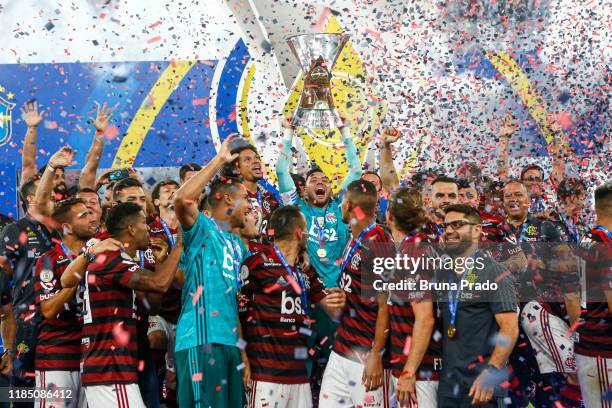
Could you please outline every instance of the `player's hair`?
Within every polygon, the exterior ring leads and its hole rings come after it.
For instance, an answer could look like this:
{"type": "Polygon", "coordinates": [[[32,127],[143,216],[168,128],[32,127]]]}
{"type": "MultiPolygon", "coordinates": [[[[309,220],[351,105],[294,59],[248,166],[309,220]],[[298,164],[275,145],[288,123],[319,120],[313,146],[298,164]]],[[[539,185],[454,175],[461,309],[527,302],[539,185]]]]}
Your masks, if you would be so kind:
{"type": "Polygon", "coordinates": [[[560,182],[557,188],[557,194],[560,200],[565,200],[570,199],[578,194],[586,192],[587,188],[586,184],[583,180],[579,179],[572,178],[570,179],[565,179],[560,182]]]}
{"type": "Polygon", "coordinates": [[[134,178],[130,177],[117,181],[113,188],[113,200],[117,201],[118,193],[125,189],[132,187],[139,187],[143,188],[143,187],[142,183],[134,178]]]}
{"type": "Polygon", "coordinates": [[[466,179],[460,179],[456,181],[458,188],[459,189],[473,188],[476,189],[478,192],[478,189],[476,185],[477,184],[466,179]]]}
{"type": "Polygon", "coordinates": [[[140,205],[130,202],[124,202],[126,203],[121,203],[111,208],[106,219],[106,228],[110,235],[114,237],[118,236],[129,225],[134,222],[136,217],[140,216],[144,212],[140,205]]]}
{"type": "Polygon", "coordinates": [[[346,188],[346,197],[351,203],[360,208],[362,212],[366,215],[374,216],[378,199],[378,195],[374,184],[366,180],[359,179],[351,182],[346,188]]]}
{"type": "Polygon", "coordinates": [[[76,196],[82,193],[90,193],[95,194],[98,199],[99,204],[101,201],[97,191],[91,188],[87,187],[83,187],[78,189],[75,195],[76,196]]]}
{"type": "Polygon", "coordinates": [[[289,205],[278,208],[274,211],[271,216],[268,229],[270,238],[276,241],[291,239],[297,229],[304,228],[303,223],[304,218],[298,206],[293,205],[289,205]]]}
{"type": "Polygon", "coordinates": [[[545,176],[543,168],[538,165],[534,164],[531,164],[522,169],[521,173],[520,174],[520,179],[523,180],[524,180],[524,176],[527,171],[531,170],[535,170],[539,171],[542,177],[543,180],[545,176]]]}
{"type": "Polygon", "coordinates": [[[85,205],[85,202],[81,199],[73,197],[57,202],[51,216],[53,220],[54,220],[61,224],[68,223],[72,220],[72,208],[76,205],[81,204],[85,205]]]}
{"type": "Polygon", "coordinates": [[[440,183],[450,183],[454,184],[458,186],[458,183],[456,179],[447,176],[441,175],[442,176],[438,176],[431,184],[432,188],[435,184],[440,183]]]}
{"type": "Polygon", "coordinates": [[[445,207],[445,213],[448,214],[452,212],[457,212],[462,214],[471,222],[478,224],[482,224],[482,219],[479,212],[474,208],[468,205],[464,204],[453,204],[445,207]]]}
{"type": "Polygon", "coordinates": [[[597,188],[594,193],[595,207],[597,213],[601,213],[612,214],[612,182],[607,182],[597,188]]]}
{"type": "Polygon", "coordinates": [[[162,187],[169,185],[173,185],[177,187],[180,187],[179,183],[172,179],[165,179],[155,184],[152,191],[151,196],[153,200],[158,199],[159,199],[160,195],[160,191],[162,187]]]}
{"type": "Polygon", "coordinates": [[[518,184],[524,187],[524,189],[528,191],[527,185],[522,180],[514,178],[513,178],[509,180],[504,184],[504,188],[511,184],[518,184]]]}
{"type": "Polygon", "coordinates": [[[240,180],[236,178],[232,177],[218,177],[217,179],[213,180],[210,184],[209,190],[207,196],[207,202],[208,208],[213,209],[217,208],[222,201],[225,194],[233,195],[239,189],[242,184],[240,180]]]}
{"type": "Polygon", "coordinates": [[[31,179],[22,184],[19,191],[22,201],[27,204],[28,204],[27,197],[30,196],[35,195],[37,187],[34,179],[31,179]]]}
{"type": "Polygon", "coordinates": [[[382,190],[383,183],[382,180],[380,176],[377,172],[366,170],[368,171],[363,171],[361,175],[361,178],[363,178],[363,176],[368,174],[376,176],[378,179],[382,190]]]}
{"type": "Polygon", "coordinates": [[[388,204],[388,210],[393,216],[395,220],[395,224],[403,233],[409,233],[417,229],[424,224],[427,219],[423,206],[422,195],[417,189],[409,188],[400,188],[391,194],[388,204]]]}
{"type": "Polygon", "coordinates": [[[307,173],[305,179],[306,181],[306,183],[312,174],[320,172],[324,174],[325,174],[323,170],[319,167],[315,165],[311,167],[311,168],[307,173]]]}
{"type": "Polygon", "coordinates": [[[186,163],[179,168],[179,177],[181,181],[183,181],[185,177],[187,172],[192,171],[200,171],[202,168],[199,164],[195,163],[186,163]]]}

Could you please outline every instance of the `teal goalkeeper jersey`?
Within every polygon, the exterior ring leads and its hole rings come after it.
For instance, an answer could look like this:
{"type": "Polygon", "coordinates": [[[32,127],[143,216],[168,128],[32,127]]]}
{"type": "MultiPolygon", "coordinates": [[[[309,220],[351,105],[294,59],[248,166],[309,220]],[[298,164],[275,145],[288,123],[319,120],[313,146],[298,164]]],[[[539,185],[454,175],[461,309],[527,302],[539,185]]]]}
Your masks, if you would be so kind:
{"type": "Polygon", "coordinates": [[[238,344],[238,306],[237,297],[240,279],[239,274],[239,266],[246,257],[246,248],[238,236],[219,229],[214,221],[200,213],[191,229],[187,231],[183,230],[183,254],[181,262],[185,277],[185,281],[182,293],[182,308],[177,325],[176,342],[175,350],[178,351],[213,343],[234,346],[238,344]]]}

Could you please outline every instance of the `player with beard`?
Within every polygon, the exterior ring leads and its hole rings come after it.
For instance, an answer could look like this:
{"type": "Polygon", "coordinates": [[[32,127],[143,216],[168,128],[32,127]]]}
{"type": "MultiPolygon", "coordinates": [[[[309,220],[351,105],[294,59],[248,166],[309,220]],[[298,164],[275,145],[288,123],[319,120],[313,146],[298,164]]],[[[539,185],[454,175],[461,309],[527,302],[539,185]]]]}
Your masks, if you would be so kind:
{"type": "MultiPolygon", "coordinates": [[[[81,255],[71,264],[81,268],[85,262],[87,270],[83,279],[86,286],[84,297],[85,308],[83,332],[82,365],[82,381],[90,407],[126,406],[128,402],[130,406],[145,407],[141,394],[139,373],[142,369],[138,356],[137,305],[137,291],[164,294],[173,281],[182,250],[179,242],[165,260],[152,271],[144,268],[146,264],[143,254],[151,245],[145,214],[141,206],[134,203],[121,203],[112,208],[107,219],[108,231],[122,249],[118,251],[107,251],[97,256],[81,255]],[[110,307],[107,299],[112,299],[110,307]]],[[[159,261],[165,256],[166,247],[153,245],[154,254],[159,261]]]]}
{"type": "Polygon", "coordinates": [[[250,144],[239,144],[230,151],[238,156],[229,166],[233,172],[233,176],[239,177],[247,190],[249,197],[254,205],[254,210],[261,212],[262,216],[260,227],[260,232],[262,237],[267,237],[267,227],[271,214],[280,205],[274,194],[262,187],[259,183],[263,180],[264,173],[264,167],[259,154],[254,146],[250,144]]]}
{"type": "Polygon", "coordinates": [[[198,406],[231,407],[242,406],[245,396],[242,376],[237,367],[242,364],[242,356],[238,347],[241,329],[238,318],[238,292],[240,285],[240,265],[246,256],[246,249],[239,237],[229,232],[232,228],[243,228],[249,207],[247,189],[236,179],[221,178],[211,183],[207,198],[210,217],[198,211],[198,200],[202,191],[225,164],[233,161],[238,156],[231,154],[229,146],[232,139],[228,137],[222,144],[217,155],[201,170],[184,184],[174,194],[175,212],[180,223],[184,241],[184,256],[182,262],[185,279],[183,290],[182,308],[178,323],[175,352],[177,373],[179,406],[191,407],[198,406]]]}
{"type": "MultiPolygon", "coordinates": [[[[176,381],[174,351],[174,347],[176,335],[176,326],[180,312],[180,305],[182,293],[180,288],[175,281],[162,298],[159,313],[148,318],[149,326],[147,334],[161,385],[165,383],[165,395],[171,400],[175,399],[176,381]]],[[[169,251],[176,246],[179,223],[174,212],[173,195],[180,185],[174,180],[168,179],[158,182],[153,188],[151,196],[158,215],[149,223],[149,233],[151,237],[163,239],[167,244],[169,251]]]]}
{"type": "Polygon", "coordinates": [[[444,176],[439,176],[432,182],[429,203],[428,219],[424,226],[425,231],[428,237],[431,242],[440,242],[443,233],[438,224],[444,220],[445,212],[445,208],[450,205],[458,203],[458,186],[456,180],[452,178],[444,176]]]}
{"type": "MultiPolygon", "coordinates": [[[[390,295],[389,317],[390,321],[390,346],[393,381],[397,400],[401,407],[419,406],[423,408],[436,407],[436,398],[441,366],[441,344],[432,337],[436,322],[431,291],[414,290],[409,292],[392,291],[390,295]],[[407,342],[409,342],[409,350],[405,351],[407,342]]],[[[427,219],[422,204],[421,194],[416,190],[401,188],[391,194],[387,215],[387,223],[398,251],[398,255],[417,258],[435,257],[436,253],[426,244],[427,238],[420,228],[427,219]]],[[[421,268],[417,270],[396,270],[392,280],[397,283],[405,279],[412,279],[416,282],[429,279],[432,271],[421,268]]]]}
{"type": "MultiPolygon", "coordinates": [[[[81,337],[82,323],[81,315],[82,297],[79,286],[72,288],[63,288],[60,282],[61,276],[66,268],[81,251],[85,244],[96,233],[98,221],[81,199],[74,198],[58,202],[51,218],[59,224],[58,228],[62,233],[62,240],[52,249],[41,256],[36,264],[35,291],[35,301],[42,315],[36,348],[36,387],[47,390],[50,385],[71,390],[73,396],[70,400],[60,399],[53,401],[45,400],[57,407],[83,407],[87,405],[80,378],[81,337]]],[[[43,405],[42,399],[37,399],[37,403],[43,405]]]]}
{"type": "Polygon", "coordinates": [[[250,390],[249,407],[312,407],[313,403],[307,369],[307,337],[311,335],[313,329],[309,314],[313,304],[320,303],[323,308],[334,317],[339,317],[345,305],[345,293],[339,288],[325,289],[321,280],[311,268],[301,269],[299,262],[300,254],[306,249],[308,236],[305,219],[297,206],[286,206],[275,210],[270,220],[270,230],[274,232],[273,245],[246,259],[241,267],[241,278],[244,283],[241,291],[247,300],[247,312],[243,318],[243,325],[246,329],[245,338],[247,342],[245,380],[250,390]]]}
{"type": "Polygon", "coordinates": [[[587,226],[592,221],[587,218],[586,208],[587,196],[587,187],[584,181],[580,179],[565,179],[559,185],[557,189],[557,196],[559,201],[557,211],[559,220],[566,224],[567,228],[571,235],[570,238],[572,242],[578,243],[581,237],[587,232],[587,226]]]}
{"type": "Polygon", "coordinates": [[[479,405],[493,408],[502,406],[506,391],[498,386],[508,378],[505,367],[518,336],[517,302],[513,278],[507,274],[506,269],[478,248],[482,232],[481,219],[477,210],[467,205],[458,204],[447,207],[444,222],[439,225],[443,230],[444,249],[453,261],[453,268],[436,270],[437,282],[457,284],[456,289],[438,291],[438,306],[441,310],[443,325],[443,365],[438,392],[438,407],[445,408],[479,405]],[[468,288],[462,289],[461,280],[474,283],[497,282],[497,290],[483,291],[468,288]]]}
{"type": "Polygon", "coordinates": [[[93,213],[94,217],[97,221],[97,232],[101,232],[103,227],[102,222],[102,210],[100,198],[98,194],[95,190],[88,188],[80,188],[77,192],[75,197],[81,199],[85,204],[89,210],[93,213]]]}
{"type": "Polygon", "coordinates": [[[252,208],[252,200],[250,200],[251,207],[245,216],[245,225],[241,228],[233,228],[230,232],[240,237],[247,249],[247,256],[250,256],[269,246],[267,243],[263,243],[260,241],[261,235],[259,227],[261,224],[261,214],[262,213],[252,208]]]}
{"type": "Polygon", "coordinates": [[[350,226],[353,238],[344,251],[340,268],[342,274],[339,280],[339,286],[346,292],[347,306],[338,329],[332,351],[323,378],[319,401],[319,408],[334,407],[340,405],[387,407],[389,398],[387,363],[385,354],[389,328],[389,318],[387,300],[387,293],[376,291],[372,285],[377,276],[371,271],[374,258],[394,257],[394,248],[392,239],[375,221],[375,212],[377,200],[376,189],[372,183],[364,180],[355,180],[348,185],[341,205],[342,222],[350,226]]]}
{"type": "Polygon", "coordinates": [[[583,239],[581,245],[581,257],[583,261],[582,282],[582,294],[575,293],[576,297],[582,295],[582,307],[579,324],[577,324],[577,339],[575,345],[576,360],[580,385],[586,408],[605,407],[610,405],[609,394],[611,387],[612,359],[612,276],[610,272],[612,268],[612,183],[608,182],[598,187],[595,191],[595,202],[596,224],[583,239]]]}
{"type": "Polygon", "coordinates": [[[512,237],[513,233],[504,223],[502,219],[492,215],[484,210],[479,210],[480,200],[480,196],[478,191],[473,182],[466,180],[458,180],[459,192],[459,203],[468,205],[473,208],[479,211],[483,234],[482,239],[483,241],[482,250],[489,250],[494,259],[510,267],[513,273],[523,270],[527,265],[527,259],[520,246],[512,237]]]}
{"type": "MultiPolygon", "coordinates": [[[[524,253],[530,261],[525,275],[521,277],[519,287],[522,306],[521,315],[521,328],[527,337],[535,355],[540,376],[549,386],[539,388],[534,403],[538,406],[547,406],[551,400],[562,398],[568,403],[577,406],[581,400],[576,373],[573,340],[569,331],[570,316],[575,319],[580,311],[579,303],[570,294],[579,283],[575,264],[561,260],[574,258],[567,256],[568,246],[562,242],[568,242],[568,233],[564,224],[529,215],[530,199],[526,186],[521,181],[511,181],[504,187],[504,206],[507,216],[506,224],[513,234],[516,241],[520,243],[524,253]]],[[[513,367],[518,368],[517,358],[522,361],[528,357],[512,356],[513,367]]],[[[520,377],[526,373],[516,370],[520,377]]],[[[524,348],[516,353],[530,351],[524,348]]]]}

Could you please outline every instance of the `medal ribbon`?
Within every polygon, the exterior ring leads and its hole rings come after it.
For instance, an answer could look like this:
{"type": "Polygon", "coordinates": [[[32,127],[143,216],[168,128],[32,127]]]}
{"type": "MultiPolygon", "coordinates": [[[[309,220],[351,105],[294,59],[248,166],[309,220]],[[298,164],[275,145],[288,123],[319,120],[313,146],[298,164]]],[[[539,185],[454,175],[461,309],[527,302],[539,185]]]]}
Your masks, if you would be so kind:
{"type": "Polygon", "coordinates": [[[162,219],[160,217],[160,222],[164,230],[164,231],[168,238],[170,249],[174,248],[175,244],[174,238],[170,231],[168,224],[162,219]]]}
{"type": "MultiPolygon", "coordinates": [[[[461,292],[461,281],[463,281],[469,273],[473,270],[474,266],[470,269],[466,269],[463,273],[459,282],[458,288],[455,292],[449,291],[448,296],[448,301],[449,299],[448,305],[449,311],[451,315],[450,327],[456,327],[455,325],[458,307],[459,300],[461,292]]],[[[470,258],[473,262],[474,258],[474,254],[470,258]]],[[[453,270],[453,274],[455,273],[453,270]]]]}
{"type": "Polygon", "coordinates": [[[343,261],[341,265],[340,271],[340,275],[341,275],[357,248],[360,246],[363,239],[367,233],[368,233],[376,227],[376,223],[374,222],[363,229],[357,238],[353,240],[351,245],[345,253],[343,257],[343,261]]]}
{"type": "Polygon", "coordinates": [[[281,252],[275,245],[274,249],[283,266],[287,272],[299,285],[301,290],[300,297],[305,314],[308,315],[310,311],[310,307],[308,297],[307,289],[305,283],[304,276],[299,265],[296,265],[295,270],[296,268],[295,274],[293,269],[287,262],[285,258],[281,252]]]}

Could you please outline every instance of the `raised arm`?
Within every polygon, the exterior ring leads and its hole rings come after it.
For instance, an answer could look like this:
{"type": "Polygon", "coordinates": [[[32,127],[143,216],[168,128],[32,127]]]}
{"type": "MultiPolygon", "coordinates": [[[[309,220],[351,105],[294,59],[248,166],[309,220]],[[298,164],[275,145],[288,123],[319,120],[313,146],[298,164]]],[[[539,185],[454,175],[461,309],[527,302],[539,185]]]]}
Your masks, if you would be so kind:
{"type": "Polygon", "coordinates": [[[348,173],[343,182],[342,187],[343,191],[351,182],[360,178],[362,173],[361,163],[358,154],[357,149],[352,139],[350,132],[350,124],[345,120],[344,126],[340,128],[343,142],[345,146],[345,151],[348,168],[348,173]]]}
{"type": "Polygon", "coordinates": [[[398,140],[401,135],[397,128],[389,127],[383,130],[380,137],[381,148],[380,153],[380,174],[383,186],[388,192],[390,192],[399,187],[399,178],[394,165],[391,145],[398,140]]]}
{"type": "Polygon", "coordinates": [[[500,128],[500,140],[498,148],[497,171],[500,181],[507,181],[511,176],[509,173],[509,143],[511,138],[517,127],[514,117],[509,113],[503,120],[502,126],[500,128]]]}
{"type": "Polygon", "coordinates": [[[80,174],[79,185],[80,188],[88,188],[95,189],[96,185],[96,174],[101,157],[105,141],[104,132],[107,128],[112,117],[106,103],[101,107],[99,103],[95,102],[97,107],[96,118],[89,117],[95,129],[95,132],[92,143],[87,155],[85,164],[80,174]]]}
{"type": "Polygon", "coordinates": [[[222,144],[217,155],[203,168],[194,176],[182,185],[174,194],[175,213],[183,229],[188,230],[192,227],[196,220],[198,215],[198,200],[203,190],[225,163],[228,163],[238,157],[238,154],[231,154],[229,145],[232,138],[228,136],[222,144]]]}
{"type": "Polygon", "coordinates": [[[23,183],[31,178],[37,171],[35,160],[37,147],[37,129],[43,119],[44,114],[39,114],[37,101],[27,102],[21,109],[22,116],[27,126],[27,132],[24,139],[22,154],[22,168],[21,183],[23,183]]]}
{"type": "Polygon", "coordinates": [[[571,156],[571,150],[556,116],[557,115],[549,115],[549,126],[554,135],[552,142],[549,148],[549,153],[551,158],[552,166],[551,179],[554,184],[555,191],[565,177],[566,171],[566,164],[569,160],[571,156]]]}
{"type": "Polygon", "coordinates": [[[64,146],[51,157],[40,181],[35,196],[35,206],[37,214],[47,218],[53,213],[54,201],[52,196],[53,190],[53,184],[55,176],[55,171],[60,168],[64,168],[72,164],[76,151],[74,151],[68,146],[64,146]]]}
{"type": "MultiPolygon", "coordinates": [[[[290,174],[289,169],[292,157],[292,151],[291,151],[294,133],[294,129],[284,116],[280,119],[283,132],[281,150],[277,159],[276,166],[276,170],[278,181],[279,190],[280,194],[288,193],[296,189],[295,184],[290,174]]],[[[286,205],[291,203],[283,203],[286,205]]]]}

